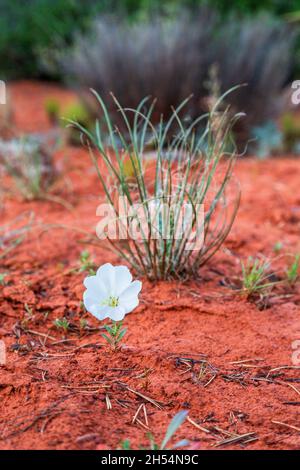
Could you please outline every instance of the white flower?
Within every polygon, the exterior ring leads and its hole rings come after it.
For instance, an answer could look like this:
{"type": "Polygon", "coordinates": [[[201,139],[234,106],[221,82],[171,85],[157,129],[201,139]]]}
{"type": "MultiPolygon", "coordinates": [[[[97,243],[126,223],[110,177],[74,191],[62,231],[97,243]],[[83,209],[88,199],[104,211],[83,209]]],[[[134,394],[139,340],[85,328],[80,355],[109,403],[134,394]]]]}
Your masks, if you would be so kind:
{"type": "Polygon", "coordinates": [[[100,267],[97,271],[96,275],[85,277],[84,284],[86,290],[83,295],[84,304],[86,309],[99,320],[109,318],[114,321],[121,321],[125,315],[135,309],[139,303],[138,295],[141,290],[143,284],[139,281],[132,282],[132,275],[126,266],[112,266],[109,262],[100,267]]]}

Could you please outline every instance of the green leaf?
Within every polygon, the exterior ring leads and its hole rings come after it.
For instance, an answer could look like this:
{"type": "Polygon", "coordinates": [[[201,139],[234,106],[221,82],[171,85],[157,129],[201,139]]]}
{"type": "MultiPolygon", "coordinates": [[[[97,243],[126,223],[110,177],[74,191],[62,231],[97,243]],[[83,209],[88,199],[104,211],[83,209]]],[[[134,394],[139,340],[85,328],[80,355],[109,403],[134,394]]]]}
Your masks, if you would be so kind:
{"type": "Polygon", "coordinates": [[[103,333],[103,334],[100,335],[111,345],[113,344],[113,343],[112,339],[107,336],[107,335],[103,333]]]}
{"type": "Polygon", "coordinates": [[[118,338],[118,342],[121,341],[125,334],[127,330],[127,328],[124,328],[119,334],[118,338]]]}
{"type": "Polygon", "coordinates": [[[185,447],[189,445],[190,443],[190,441],[186,439],[182,439],[184,440],[179,441],[171,447],[173,448],[171,449],[176,449],[180,447],[185,447]]]}
{"type": "Polygon", "coordinates": [[[107,332],[112,336],[114,335],[114,332],[112,328],[107,325],[104,326],[104,327],[107,332]]]}
{"type": "Polygon", "coordinates": [[[121,444],[121,448],[124,450],[131,450],[130,442],[129,439],[125,439],[121,444]]]}
{"type": "Polygon", "coordinates": [[[188,414],[188,411],[184,410],[182,410],[175,415],[171,421],[169,425],[165,436],[162,442],[161,446],[161,450],[163,450],[166,446],[169,441],[175,433],[185,420],[188,414]]]}

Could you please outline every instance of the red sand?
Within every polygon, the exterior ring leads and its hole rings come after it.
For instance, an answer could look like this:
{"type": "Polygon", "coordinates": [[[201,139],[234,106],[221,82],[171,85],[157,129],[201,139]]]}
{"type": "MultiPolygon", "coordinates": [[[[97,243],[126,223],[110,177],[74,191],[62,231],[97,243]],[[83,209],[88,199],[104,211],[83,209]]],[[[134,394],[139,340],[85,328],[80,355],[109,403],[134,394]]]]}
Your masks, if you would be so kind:
{"type": "MultiPolygon", "coordinates": [[[[264,310],[245,300],[224,284],[232,282],[240,272],[239,259],[260,253],[274,257],[273,246],[278,241],[283,242],[283,253],[299,253],[300,209],[299,179],[300,161],[288,159],[269,160],[265,162],[249,159],[238,163],[236,173],[242,187],[242,199],[238,217],[223,249],[201,270],[199,279],[187,282],[162,282],[154,285],[144,281],[140,307],[126,318],[127,333],[122,350],[116,353],[109,351],[98,329],[101,325],[81,308],[84,275],[75,272],[84,236],[74,230],[49,229],[41,234],[40,228],[30,231],[26,240],[2,262],[0,272],[7,272],[7,285],[0,287],[0,337],[7,347],[7,366],[0,366],[0,449],[86,449],[117,448],[123,439],[129,439],[134,448],[147,445],[147,430],[132,420],[140,404],[145,402],[151,433],[160,441],[171,418],[179,410],[188,408],[190,419],[211,431],[206,434],[187,421],[177,433],[176,438],[187,438],[202,449],[212,449],[214,444],[227,437],[215,428],[235,433],[255,433],[258,439],[245,445],[236,444],[226,445],[225,449],[300,449],[300,431],[271,422],[278,421],[300,428],[299,402],[300,386],[299,370],[286,368],[275,371],[269,370],[282,366],[292,366],[292,342],[300,337],[300,288],[282,292],[286,297],[272,299],[270,307],[264,310]],[[216,378],[205,386],[213,374],[201,375],[199,362],[191,368],[179,358],[204,359],[218,370],[216,378]],[[68,342],[60,342],[63,336],[53,325],[53,320],[65,316],[75,326],[67,334],[68,342]],[[33,333],[20,329],[20,321],[26,317],[25,303],[34,313],[25,327],[33,333]],[[85,332],[79,332],[79,318],[85,318],[91,328],[85,332]],[[128,387],[160,403],[160,408],[130,391],[128,387]],[[251,367],[231,363],[245,360],[251,367]],[[112,408],[107,407],[107,396],[112,408]]],[[[7,222],[25,211],[34,211],[37,223],[52,224],[60,223],[92,232],[97,220],[95,213],[101,188],[85,150],[66,148],[58,153],[57,160],[64,168],[65,180],[59,184],[58,194],[73,204],[75,210],[69,211],[61,205],[42,201],[25,203],[10,195],[4,198],[0,218],[7,222]]],[[[64,101],[73,95],[52,85],[25,83],[11,86],[13,104],[18,128],[25,131],[45,130],[48,125],[43,109],[44,98],[50,94],[64,101]]],[[[89,247],[98,265],[108,261],[117,262],[116,257],[108,252],[106,246],[99,243],[99,248],[89,247]]],[[[284,257],[278,263],[282,269],[285,261],[284,257]]]]}

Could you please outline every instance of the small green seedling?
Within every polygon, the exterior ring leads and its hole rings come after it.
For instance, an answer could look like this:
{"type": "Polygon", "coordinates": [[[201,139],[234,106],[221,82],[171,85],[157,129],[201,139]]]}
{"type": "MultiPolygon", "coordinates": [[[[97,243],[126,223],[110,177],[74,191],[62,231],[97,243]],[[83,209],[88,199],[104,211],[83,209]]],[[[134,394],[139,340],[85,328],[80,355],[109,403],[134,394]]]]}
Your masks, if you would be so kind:
{"type": "Polygon", "coordinates": [[[79,328],[81,332],[85,331],[88,327],[88,321],[86,319],[82,318],[81,318],[79,322],[79,328]]]}
{"type": "Polygon", "coordinates": [[[242,293],[246,295],[248,298],[256,294],[265,294],[279,281],[271,282],[270,279],[274,273],[269,273],[270,267],[270,261],[265,259],[255,258],[249,257],[246,263],[241,262],[242,274],[242,293]]]}
{"type": "Polygon", "coordinates": [[[7,275],[7,273],[0,273],[0,285],[5,286],[6,284],[5,278],[7,275]]]}
{"type": "Polygon", "coordinates": [[[294,258],[293,263],[287,268],[286,273],[287,279],[289,284],[291,285],[295,285],[298,280],[299,276],[300,255],[300,254],[297,254],[294,258]]]}
{"type": "Polygon", "coordinates": [[[95,264],[93,260],[91,259],[91,255],[88,250],[85,250],[80,253],[79,263],[79,267],[78,272],[82,273],[83,272],[87,272],[91,275],[94,275],[95,273],[95,264]]]}
{"type": "Polygon", "coordinates": [[[130,441],[129,439],[125,439],[120,443],[121,449],[122,450],[132,450],[131,448],[130,441]]]}
{"type": "Polygon", "coordinates": [[[273,251],[277,254],[279,254],[281,251],[283,247],[283,243],[279,241],[275,243],[273,247],[273,251]]]}
{"type": "Polygon", "coordinates": [[[51,122],[57,122],[59,118],[60,112],[60,104],[58,100],[54,98],[48,98],[45,102],[45,110],[51,122]]]}
{"type": "Polygon", "coordinates": [[[24,316],[21,322],[22,327],[25,328],[27,327],[30,322],[34,319],[34,315],[33,310],[31,307],[29,307],[27,303],[24,304],[25,312],[24,316]]]}
{"type": "Polygon", "coordinates": [[[84,329],[87,328],[88,324],[88,321],[85,319],[81,318],[80,321],[80,329],[84,329]]]}
{"type": "MultiPolygon", "coordinates": [[[[172,419],[168,427],[164,438],[160,445],[155,443],[154,439],[152,434],[148,434],[149,442],[150,440],[150,445],[149,450],[170,450],[166,447],[178,429],[183,423],[188,415],[188,411],[182,410],[175,415],[172,419]]],[[[180,447],[185,447],[190,444],[188,440],[184,439],[184,440],[179,441],[172,446],[171,449],[176,449],[180,447]]],[[[130,440],[126,439],[121,442],[121,449],[126,450],[132,450],[130,444],[130,440]]]]}
{"type": "Polygon", "coordinates": [[[118,322],[112,321],[112,322],[111,326],[105,325],[104,327],[108,334],[103,333],[102,336],[109,344],[112,348],[114,350],[118,349],[120,341],[122,340],[127,330],[127,328],[122,328],[122,321],[118,322]]]}
{"type": "Polygon", "coordinates": [[[44,312],[43,311],[43,315],[45,322],[47,320],[50,313],[50,311],[48,310],[44,312]]]}
{"type": "Polygon", "coordinates": [[[33,311],[31,307],[30,308],[26,302],[24,306],[26,311],[26,312],[31,319],[33,316],[33,311]]]}
{"type": "Polygon", "coordinates": [[[57,329],[62,330],[66,334],[68,332],[70,325],[69,321],[64,317],[60,319],[56,319],[54,322],[54,326],[55,325],[57,329]]]}

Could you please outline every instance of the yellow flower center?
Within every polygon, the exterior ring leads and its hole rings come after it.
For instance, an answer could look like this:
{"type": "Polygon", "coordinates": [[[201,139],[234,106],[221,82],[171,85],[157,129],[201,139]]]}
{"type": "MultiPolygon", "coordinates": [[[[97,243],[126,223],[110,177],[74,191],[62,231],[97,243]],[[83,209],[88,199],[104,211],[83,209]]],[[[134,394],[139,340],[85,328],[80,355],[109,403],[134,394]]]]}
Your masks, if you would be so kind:
{"type": "Polygon", "coordinates": [[[119,304],[119,298],[114,296],[110,296],[109,298],[102,302],[102,305],[112,307],[117,307],[119,304]]]}

